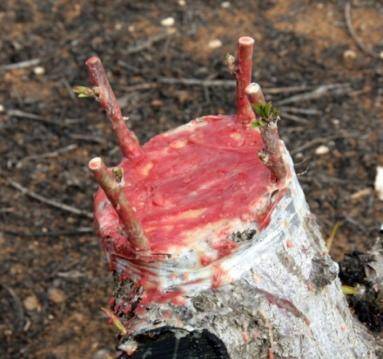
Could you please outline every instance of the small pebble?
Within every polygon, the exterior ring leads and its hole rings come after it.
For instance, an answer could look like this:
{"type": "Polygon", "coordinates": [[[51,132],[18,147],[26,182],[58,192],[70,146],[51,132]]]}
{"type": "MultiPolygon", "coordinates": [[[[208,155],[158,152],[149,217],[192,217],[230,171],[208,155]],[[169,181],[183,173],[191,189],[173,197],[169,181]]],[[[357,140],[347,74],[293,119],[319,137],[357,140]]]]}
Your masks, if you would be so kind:
{"type": "Polygon", "coordinates": [[[222,44],[221,40],[217,39],[215,39],[211,40],[208,44],[208,47],[212,49],[214,49],[218,48],[222,46],[222,44]]]}
{"type": "Polygon", "coordinates": [[[371,194],[372,190],[369,188],[364,188],[354,193],[350,196],[351,200],[359,200],[359,199],[367,196],[371,194]]]}
{"type": "Polygon", "coordinates": [[[24,271],[24,267],[19,263],[14,264],[16,265],[11,266],[10,271],[11,274],[14,275],[18,275],[23,273],[24,271]]]}
{"type": "Polygon", "coordinates": [[[317,147],[315,151],[315,154],[318,155],[323,155],[329,153],[329,151],[330,151],[328,147],[324,145],[320,145],[322,146],[317,147]]]}
{"type": "Polygon", "coordinates": [[[118,349],[124,352],[129,356],[133,355],[135,351],[136,351],[138,347],[138,343],[134,340],[130,339],[119,345],[118,349]]]}
{"type": "Polygon", "coordinates": [[[23,302],[25,309],[29,311],[39,310],[42,308],[38,299],[35,295],[31,295],[26,298],[25,298],[23,302]]]}
{"type": "Polygon", "coordinates": [[[4,106],[1,104],[0,105],[0,113],[4,112],[5,110],[4,106]]]}
{"type": "Polygon", "coordinates": [[[343,57],[346,60],[355,60],[357,56],[356,52],[352,50],[349,49],[345,51],[344,50],[343,57]]]}
{"type": "Polygon", "coordinates": [[[377,193],[379,200],[383,201],[383,166],[377,166],[376,173],[376,175],[374,185],[375,190],[377,193]]]}
{"type": "Polygon", "coordinates": [[[159,108],[163,106],[163,102],[159,99],[153,99],[151,102],[151,106],[156,107],[154,108],[159,108]]]}
{"type": "Polygon", "coordinates": [[[178,2],[179,6],[186,6],[186,1],[184,0],[179,0],[178,2]]]}
{"type": "Polygon", "coordinates": [[[57,288],[50,288],[48,291],[48,297],[53,303],[58,304],[59,304],[64,302],[66,298],[65,293],[61,290],[57,288]]]}
{"type": "Polygon", "coordinates": [[[122,23],[118,22],[117,22],[114,27],[116,31],[117,30],[118,31],[122,29],[123,25],[122,23]]]}
{"type": "Polygon", "coordinates": [[[106,349],[100,349],[94,354],[92,358],[95,359],[109,359],[113,358],[110,352],[106,349]]]}
{"type": "Polygon", "coordinates": [[[38,66],[34,68],[33,71],[35,75],[40,76],[45,74],[45,70],[44,67],[40,66],[38,66]]]}
{"type": "Polygon", "coordinates": [[[380,59],[383,59],[383,52],[382,50],[379,54],[380,59]]]}
{"type": "Polygon", "coordinates": [[[165,27],[170,27],[174,25],[175,23],[175,21],[173,17],[170,17],[166,18],[161,21],[161,25],[165,27]]]}
{"type": "Polygon", "coordinates": [[[221,3],[221,7],[224,8],[228,8],[232,5],[231,4],[229,1],[225,1],[221,3]]]}

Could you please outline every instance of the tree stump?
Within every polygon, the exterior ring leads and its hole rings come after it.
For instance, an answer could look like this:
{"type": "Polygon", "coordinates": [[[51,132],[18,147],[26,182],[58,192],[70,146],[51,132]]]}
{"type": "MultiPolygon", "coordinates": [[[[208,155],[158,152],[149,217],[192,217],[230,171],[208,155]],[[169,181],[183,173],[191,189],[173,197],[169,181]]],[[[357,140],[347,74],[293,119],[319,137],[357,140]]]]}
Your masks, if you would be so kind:
{"type": "Polygon", "coordinates": [[[291,157],[279,137],[276,124],[279,117],[270,104],[266,104],[259,84],[251,84],[254,39],[242,36],[238,42],[237,61],[229,60],[237,78],[236,115],[204,116],[178,128],[154,137],[141,147],[133,133],[127,128],[100,61],[96,56],[86,62],[93,88],[78,90],[84,94],[94,96],[106,111],[114,129],[123,155],[122,163],[108,170],[100,158],[92,159],[88,165],[101,187],[96,194],[94,211],[96,222],[109,265],[115,276],[114,295],[107,313],[121,333],[118,348],[123,358],[375,358],[375,343],[365,328],[353,318],[340,287],[337,264],[330,258],[314,218],[309,209],[295,173],[291,157]]]}

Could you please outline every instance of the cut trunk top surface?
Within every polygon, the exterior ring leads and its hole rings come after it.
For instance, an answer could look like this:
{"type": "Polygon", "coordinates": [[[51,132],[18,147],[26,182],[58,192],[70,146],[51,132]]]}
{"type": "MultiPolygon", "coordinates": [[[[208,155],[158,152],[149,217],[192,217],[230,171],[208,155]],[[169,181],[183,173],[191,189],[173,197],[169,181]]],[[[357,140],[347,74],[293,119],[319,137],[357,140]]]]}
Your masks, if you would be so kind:
{"type": "MultiPolygon", "coordinates": [[[[206,116],[181,127],[153,138],[143,146],[144,155],[133,160],[124,159],[120,166],[123,170],[124,176],[123,186],[126,196],[131,204],[147,238],[152,252],[168,253],[177,250],[177,246],[191,246],[203,238],[206,231],[211,234],[215,227],[220,231],[212,236],[223,239],[230,233],[232,222],[239,218],[245,221],[255,221],[260,229],[267,223],[270,196],[276,185],[276,179],[269,168],[259,159],[258,154],[264,147],[259,130],[235,120],[237,116],[206,116]]],[[[101,230],[109,230],[109,235],[120,238],[119,246],[121,254],[129,254],[123,250],[132,251],[127,243],[122,243],[123,226],[120,221],[117,213],[106,197],[104,192],[101,188],[96,196],[95,216],[101,230]]]]}
{"type": "Polygon", "coordinates": [[[256,118],[252,108],[265,102],[259,85],[250,85],[252,70],[252,59],[254,40],[249,37],[241,37],[238,42],[238,52],[236,61],[229,64],[235,73],[237,82],[235,115],[204,116],[178,128],[156,136],[142,146],[126,125],[99,58],[91,57],[86,63],[93,87],[85,92],[96,98],[110,119],[124,158],[118,168],[108,169],[100,158],[91,159],[89,166],[101,187],[95,197],[95,217],[111,269],[125,277],[148,289],[142,282],[149,280],[159,287],[159,293],[167,286],[171,286],[177,268],[186,275],[184,280],[198,281],[203,277],[210,277],[213,286],[220,286],[223,275],[219,262],[242,248],[241,240],[234,238],[237,233],[251,229],[252,232],[261,230],[267,226],[271,212],[283,192],[286,176],[281,154],[282,145],[278,135],[275,122],[260,118],[266,125],[260,129],[251,125],[256,118]]]}

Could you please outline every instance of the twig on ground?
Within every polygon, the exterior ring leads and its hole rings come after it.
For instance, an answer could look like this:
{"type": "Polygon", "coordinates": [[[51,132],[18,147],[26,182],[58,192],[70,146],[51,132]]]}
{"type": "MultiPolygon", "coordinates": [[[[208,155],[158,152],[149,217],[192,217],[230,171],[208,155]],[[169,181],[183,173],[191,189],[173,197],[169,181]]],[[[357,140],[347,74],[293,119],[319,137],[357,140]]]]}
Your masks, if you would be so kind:
{"type": "Polygon", "coordinates": [[[61,210],[67,212],[88,218],[93,219],[93,215],[90,211],[81,210],[72,206],[47,198],[36,193],[28,189],[17,182],[13,180],[8,180],[8,182],[11,186],[19,191],[24,194],[34,199],[50,206],[61,210]]]}
{"type": "Polygon", "coordinates": [[[308,86],[304,84],[302,85],[289,86],[279,87],[272,87],[266,88],[268,87],[263,88],[264,92],[270,95],[274,94],[278,94],[289,93],[305,91],[311,88],[313,86],[308,86]]]}
{"type": "Polygon", "coordinates": [[[75,101],[76,99],[76,97],[74,93],[73,92],[72,88],[68,82],[64,77],[61,81],[61,82],[66,90],[68,94],[71,99],[71,100],[75,101]]]}
{"type": "Polygon", "coordinates": [[[168,32],[158,34],[158,35],[151,37],[146,40],[131,46],[123,53],[129,55],[138,53],[144,50],[149,48],[154,44],[168,38],[170,36],[175,34],[175,31],[166,31],[168,32]]]}
{"type": "MultiPolygon", "coordinates": [[[[35,120],[44,120],[44,118],[42,116],[31,113],[26,112],[19,110],[8,110],[7,113],[8,116],[13,117],[30,119],[35,120]]],[[[48,121],[50,122],[49,119],[48,121]]]]}
{"type": "Polygon", "coordinates": [[[43,116],[15,109],[9,109],[6,114],[10,117],[12,117],[22,119],[27,119],[37,121],[48,125],[52,125],[60,127],[64,127],[69,125],[73,123],[79,122],[79,120],[75,119],[65,119],[59,122],[60,121],[55,121],[47,119],[43,116]]]}
{"type": "Polygon", "coordinates": [[[283,107],[279,107],[279,110],[284,113],[288,112],[289,113],[297,114],[312,115],[320,115],[321,113],[322,112],[315,109],[307,108],[290,107],[286,106],[281,106],[283,107]]]}
{"type": "Polygon", "coordinates": [[[27,160],[45,158],[51,158],[56,157],[62,154],[73,150],[79,147],[78,146],[77,144],[72,144],[62,148],[52,151],[40,154],[27,156],[20,160],[16,166],[16,167],[21,165],[21,164],[27,160]]]}
{"type": "Polygon", "coordinates": [[[173,78],[161,77],[157,79],[158,83],[173,85],[199,86],[206,87],[220,87],[235,88],[237,83],[233,80],[204,80],[192,78],[173,78]]]}
{"type": "Polygon", "coordinates": [[[71,139],[83,141],[88,142],[99,143],[97,144],[105,145],[107,144],[106,140],[103,138],[91,135],[81,134],[69,134],[69,136],[71,139]]]}
{"type": "Polygon", "coordinates": [[[295,126],[291,127],[287,126],[284,126],[283,132],[286,133],[290,134],[297,133],[302,133],[302,131],[305,131],[306,127],[304,126],[295,126]]]}
{"type": "Polygon", "coordinates": [[[122,108],[126,107],[128,100],[133,96],[135,96],[134,92],[148,90],[156,88],[158,88],[159,84],[155,83],[151,82],[153,83],[142,83],[134,85],[127,87],[124,88],[125,95],[122,96],[117,99],[118,105],[122,108]]]}
{"type": "Polygon", "coordinates": [[[276,102],[276,105],[283,105],[305,101],[309,101],[314,100],[330,95],[335,96],[339,96],[350,93],[352,90],[349,83],[345,83],[343,84],[336,84],[322,85],[318,87],[312,91],[292,96],[282,100],[276,102]]]}
{"type": "Polygon", "coordinates": [[[122,60],[118,60],[117,64],[124,68],[131,71],[137,72],[141,72],[142,71],[138,68],[122,60]]]}
{"type": "Polygon", "coordinates": [[[15,213],[16,211],[16,209],[12,207],[3,207],[5,208],[0,208],[0,214],[2,214],[15,213]]]}
{"type": "Polygon", "coordinates": [[[63,278],[66,279],[71,279],[73,280],[81,278],[87,277],[89,276],[85,273],[81,272],[77,270],[70,270],[66,272],[59,272],[57,273],[57,277],[63,278]]]}
{"type": "Polygon", "coordinates": [[[319,137],[307,142],[300,146],[290,151],[292,155],[293,154],[296,154],[304,150],[306,150],[316,145],[323,144],[321,143],[326,143],[330,141],[343,136],[339,135],[333,135],[335,136],[323,137],[319,137]]]}
{"type": "Polygon", "coordinates": [[[90,227],[81,227],[76,229],[68,230],[55,231],[43,232],[35,232],[27,233],[12,231],[6,231],[2,232],[6,235],[17,237],[27,237],[25,238],[34,237],[51,237],[70,236],[74,236],[78,235],[94,233],[94,229],[90,227]]]}
{"type": "Polygon", "coordinates": [[[287,119],[292,121],[293,122],[306,125],[310,122],[308,121],[310,120],[302,118],[298,116],[294,115],[281,111],[281,115],[282,119],[287,119]]]}
{"type": "Polygon", "coordinates": [[[360,231],[364,233],[367,233],[368,231],[368,229],[359,222],[345,214],[343,216],[346,222],[349,222],[347,223],[351,224],[360,231]]]}
{"type": "Polygon", "coordinates": [[[32,59],[15,63],[8,64],[0,66],[0,70],[6,71],[10,70],[21,69],[29,67],[36,66],[40,63],[40,59],[39,58],[36,58],[32,59]]]}
{"type": "Polygon", "coordinates": [[[17,322],[14,325],[14,329],[17,331],[21,331],[24,325],[25,319],[25,317],[23,307],[20,299],[17,295],[13,289],[4,284],[0,284],[0,287],[3,287],[6,292],[8,292],[9,295],[12,299],[13,303],[13,307],[16,313],[17,322]]]}
{"type": "Polygon", "coordinates": [[[380,58],[380,55],[376,53],[372,50],[365,46],[365,45],[361,39],[357,35],[352,23],[351,10],[351,5],[348,1],[345,6],[344,13],[346,25],[349,33],[352,38],[355,42],[359,49],[368,55],[373,57],[376,58],[380,58]]]}
{"type": "MultiPolygon", "coordinates": [[[[205,80],[193,78],[177,78],[161,77],[157,79],[158,83],[173,85],[198,86],[205,87],[214,87],[235,88],[237,83],[233,80],[205,80]]],[[[311,88],[311,86],[303,85],[297,85],[293,86],[275,87],[263,88],[264,92],[269,95],[278,94],[299,92],[307,90],[311,88]]]]}
{"type": "Polygon", "coordinates": [[[125,93],[129,93],[137,91],[151,89],[156,88],[158,87],[158,83],[153,82],[150,82],[146,83],[141,83],[122,88],[123,89],[125,93]]]}

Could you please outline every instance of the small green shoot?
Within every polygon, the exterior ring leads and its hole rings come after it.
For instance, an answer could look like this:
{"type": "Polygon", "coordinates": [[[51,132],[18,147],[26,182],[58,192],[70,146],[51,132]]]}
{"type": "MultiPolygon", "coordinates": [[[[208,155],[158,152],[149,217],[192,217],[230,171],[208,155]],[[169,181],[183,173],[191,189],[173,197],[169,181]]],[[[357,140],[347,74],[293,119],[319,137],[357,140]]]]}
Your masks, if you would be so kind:
{"type": "Polygon", "coordinates": [[[236,67],[235,63],[236,61],[234,56],[228,53],[225,56],[225,63],[230,73],[234,74],[235,72],[235,67],[236,67]]]}
{"type": "Polygon", "coordinates": [[[123,169],[120,167],[116,167],[112,169],[112,172],[115,178],[115,179],[119,184],[122,181],[123,177],[123,169]]]}
{"type": "Polygon", "coordinates": [[[266,125],[266,122],[262,120],[256,120],[252,122],[252,127],[254,128],[258,128],[262,127],[266,125]]]}
{"type": "Polygon", "coordinates": [[[343,294],[348,295],[357,295],[361,292],[360,291],[358,287],[354,287],[346,285],[342,285],[341,289],[342,289],[343,294]]]}
{"type": "Polygon", "coordinates": [[[109,309],[102,307],[100,308],[111,321],[112,323],[122,335],[126,335],[127,334],[127,330],[126,329],[118,317],[109,309]]]}
{"type": "Polygon", "coordinates": [[[97,92],[95,88],[92,88],[84,86],[76,86],[73,88],[73,92],[80,98],[86,98],[95,97],[97,96],[97,92]]]}
{"type": "Polygon", "coordinates": [[[274,119],[279,116],[279,111],[274,107],[273,106],[271,102],[267,102],[269,103],[261,104],[257,104],[255,105],[255,109],[256,115],[257,115],[262,119],[266,121],[269,121],[274,119]]]}
{"type": "Polygon", "coordinates": [[[263,104],[259,104],[253,105],[253,108],[256,114],[257,118],[256,120],[252,122],[252,127],[255,128],[263,127],[264,126],[268,123],[277,120],[277,119],[279,115],[279,111],[274,107],[273,106],[271,102],[270,102],[263,104]]]}
{"type": "Polygon", "coordinates": [[[329,252],[330,251],[334,240],[338,231],[342,224],[341,222],[336,222],[332,229],[330,234],[326,241],[326,245],[329,252]]]}

